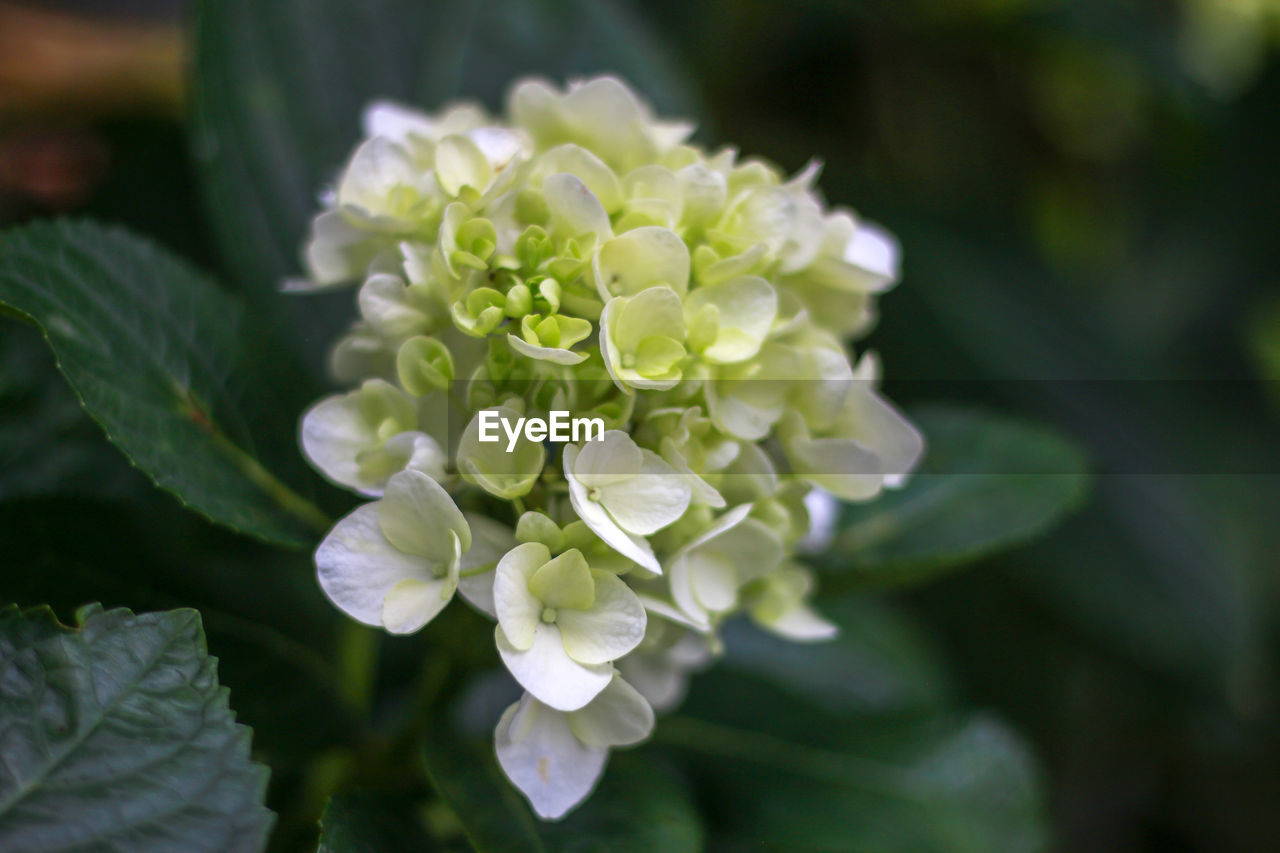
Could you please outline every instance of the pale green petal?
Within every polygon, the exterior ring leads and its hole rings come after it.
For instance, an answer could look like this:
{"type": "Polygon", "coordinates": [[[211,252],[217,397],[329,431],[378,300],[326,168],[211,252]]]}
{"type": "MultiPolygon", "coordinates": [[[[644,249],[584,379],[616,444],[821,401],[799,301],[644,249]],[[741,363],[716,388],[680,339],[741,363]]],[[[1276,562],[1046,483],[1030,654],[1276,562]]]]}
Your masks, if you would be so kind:
{"type": "Polygon", "coordinates": [[[384,497],[379,503],[379,519],[381,528],[388,541],[404,552],[425,557],[439,564],[447,565],[454,557],[450,532],[456,533],[463,551],[470,549],[471,535],[467,522],[447,492],[435,480],[417,471],[408,470],[393,476],[388,483],[384,497]]]}
{"type": "Polygon", "coordinates": [[[497,618],[513,648],[525,651],[532,646],[535,630],[539,623],[543,605],[529,589],[529,580],[540,567],[550,560],[550,551],[539,543],[525,543],[515,547],[504,555],[496,566],[493,589],[494,606],[497,618]]]}
{"type": "Polygon", "coordinates": [[[564,144],[551,149],[537,159],[537,167],[541,176],[557,173],[567,173],[579,178],[600,203],[606,212],[613,213],[622,205],[623,198],[620,182],[612,170],[597,156],[581,146],[573,144],[564,144]]]}
{"type": "Polygon", "coordinates": [[[438,614],[450,601],[457,584],[444,578],[428,580],[404,579],[389,591],[384,599],[381,618],[383,626],[392,634],[409,634],[417,631],[438,614]]]}
{"type": "Polygon", "coordinates": [[[563,365],[576,365],[587,359],[587,353],[575,353],[570,350],[556,347],[548,347],[529,343],[514,334],[508,333],[507,340],[511,347],[518,352],[528,357],[563,365]]]}
{"type": "Polygon", "coordinates": [[[580,178],[566,173],[557,173],[547,177],[543,184],[543,191],[550,215],[550,231],[562,237],[567,238],[587,234],[594,234],[598,240],[606,240],[612,236],[612,229],[605,209],[580,178]]]}
{"type": "Polygon", "coordinates": [[[482,191],[488,183],[493,171],[489,161],[482,150],[468,137],[457,135],[450,135],[441,140],[435,148],[435,174],[442,188],[451,196],[457,196],[466,185],[482,191]]]}
{"type": "Polygon", "coordinates": [[[619,658],[631,651],[643,639],[646,621],[645,611],[636,595],[625,582],[611,573],[597,570],[591,572],[595,582],[594,604],[586,610],[558,610],[556,624],[560,630],[565,651],[576,661],[586,664],[599,664],[619,658]]]}
{"type": "Polygon", "coordinates": [[[587,442],[581,449],[575,448],[574,459],[571,466],[566,455],[566,472],[588,489],[605,487],[613,483],[622,483],[640,474],[644,470],[645,459],[641,450],[627,433],[620,430],[607,430],[600,441],[587,442]]]}
{"type": "Polygon", "coordinates": [[[569,549],[541,566],[528,580],[529,591],[547,607],[558,611],[562,609],[585,610],[592,607],[596,601],[596,585],[587,562],[579,550],[569,549]]]}
{"type": "Polygon", "coordinates": [[[543,470],[546,452],[542,443],[529,440],[521,428],[511,450],[510,438],[503,423],[515,430],[521,415],[509,407],[492,407],[476,413],[461,437],[457,450],[457,468],[463,479],[482,488],[498,497],[509,499],[527,494],[543,470]],[[482,441],[482,412],[494,413],[496,419],[490,419],[489,437],[497,436],[497,441],[482,441]]]}
{"type": "MultiPolygon", "coordinates": [[[[564,451],[564,471],[570,487],[570,498],[574,511],[583,522],[612,549],[650,571],[661,574],[661,567],[654,555],[651,546],[644,538],[630,534],[620,528],[599,503],[590,499],[588,489],[573,474],[580,450],[574,445],[567,445],[564,451]]],[[[588,447],[599,444],[593,441],[588,447]]]]}
{"type": "Polygon", "coordinates": [[[587,706],[568,715],[569,726],[575,737],[584,744],[600,747],[624,746],[639,743],[651,734],[654,724],[654,712],[643,696],[620,676],[615,675],[609,685],[587,706]]]}
{"type": "Polygon", "coordinates": [[[670,229],[657,226],[646,226],[631,230],[610,240],[602,246],[593,263],[593,273],[600,298],[606,302],[614,296],[633,296],[657,285],[666,285],[682,296],[687,290],[690,272],[690,257],[688,248],[684,241],[670,229]]]}
{"type": "Polygon", "coordinates": [[[600,488],[600,502],[623,530],[638,535],[647,536],[679,519],[688,507],[691,500],[691,488],[685,477],[680,475],[658,455],[646,449],[641,449],[641,468],[635,476],[623,482],[613,483],[600,488]]]}
{"type": "Polygon", "coordinates": [[[697,288],[690,294],[685,303],[686,312],[692,316],[704,306],[714,306],[719,320],[719,337],[702,353],[708,360],[720,363],[729,363],[743,361],[756,355],[773,325],[778,305],[777,295],[772,286],[761,277],[747,276],[730,280],[719,284],[697,288]]]}

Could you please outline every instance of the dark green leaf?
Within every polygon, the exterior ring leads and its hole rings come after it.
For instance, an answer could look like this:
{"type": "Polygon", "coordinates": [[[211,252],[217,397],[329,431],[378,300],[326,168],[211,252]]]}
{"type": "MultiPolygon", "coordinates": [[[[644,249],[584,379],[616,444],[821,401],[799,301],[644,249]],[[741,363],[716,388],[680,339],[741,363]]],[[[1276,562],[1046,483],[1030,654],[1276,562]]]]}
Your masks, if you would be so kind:
{"type": "Polygon", "coordinates": [[[1045,824],[1038,771],[1025,746],[1006,726],[984,715],[882,716],[834,715],[784,696],[762,681],[714,671],[696,681],[687,712],[659,721],[657,739],[688,755],[707,809],[716,849],[811,851],[856,850],[871,853],[971,853],[1024,853],[1044,848],[1045,824]]]}
{"type": "Polygon", "coordinates": [[[888,603],[865,597],[821,602],[822,614],[840,626],[840,634],[832,641],[802,644],[781,639],[742,620],[731,622],[724,631],[725,656],[723,666],[767,679],[794,696],[814,702],[834,712],[857,710],[878,713],[937,708],[949,693],[949,680],[936,650],[915,624],[888,603]]]}
{"type": "Polygon", "coordinates": [[[330,183],[357,143],[362,109],[374,99],[391,99],[434,109],[457,97],[481,98],[496,108],[501,93],[518,76],[535,73],[557,77],[610,70],[626,76],[660,107],[688,112],[692,100],[682,93],[683,76],[636,19],[612,0],[531,1],[485,0],[430,5],[409,0],[320,0],[290,0],[265,5],[251,0],[211,0],[198,4],[195,53],[193,147],[213,224],[229,268],[262,306],[282,322],[298,350],[314,365],[355,312],[351,293],[293,296],[279,294],[281,281],[298,274],[301,247],[322,186],[330,183]]]}
{"type": "Polygon", "coordinates": [[[0,499],[58,494],[100,497],[122,501],[154,492],[153,488],[103,437],[101,429],[87,416],[75,395],[58,373],[54,359],[38,328],[0,319],[4,331],[0,338],[0,499]]]}
{"type": "Polygon", "coordinates": [[[48,610],[23,613],[12,607],[0,613],[0,731],[4,731],[4,761],[0,763],[0,849],[36,853],[43,850],[246,851],[262,849],[273,818],[262,804],[268,772],[249,760],[250,730],[236,724],[227,704],[227,690],[217,685],[215,660],[207,655],[199,615],[189,609],[135,616],[122,609],[105,612],[95,606],[82,609],[79,629],[63,629],[48,610]]]}
{"type": "Polygon", "coordinates": [[[920,410],[914,417],[928,440],[923,468],[901,490],[889,491],[870,503],[845,506],[834,546],[817,561],[831,573],[845,576],[828,585],[893,586],[919,582],[996,552],[1024,543],[1049,529],[1084,498],[1089,480],[1086,455],[1066,438],[1053,431],[985,412],[937,406],[920,410]]]}
{"type": "Polygon", "coordinates": [[[167,501],[147,508],[146,526],[118,506],[87,500],[35,499],[0,503],[0,548],[5,553],[7,570],[0,582],[0,602],[23,605],[48,604],[59,614],[70,614],[89,600],[140,611],[192,607],[200,611],[211,652],[218,657],[221,681],[235,691],[238,717],[255,729],[255,747],[273,759],[293,758],[349,740],[358,729],[357,719],[345,698],[341,679],[326,650],[332,649],[343,617],[321,596],[309,557],[282,552],[211,529],[167,501]]]}
{"type": "Polygon", "coordinates": [[[239,303],[208,278],[163,251],[124,232],[91,224],[65,221],[35,224],[6,233],[0,240],[0,300],[38,323],[58,359],[58,365],[85,407],[135,465],[188,506],[216,522],[276,543],[303,544],[312,541],[309,532],[325,527],[323,515],[264,468],[258,446],[276,448],[274,462],[296,468],[299,455],[293,443],[295,412],[288,404],[300,383],[278,376],[285,357],[260,351],[263,341],[239,303]]]}
{"type": "Polygon", "coordinates": [[[436,849],[415,811],[416,803],[399,795],[368,792],[356,792],[339,795],[330,799],[321,818],[321,835],[317,853],[407,853],[436,849]]]}
{"type": "Polygon", "coordinates": [[[664,766],[633,752],[612,755],[599,786],[584,803],[560,822],[546,823],[538,820],[498,767],[490,744],[467,743],[444,726],[433,728],[425,747],[427,771],[442,798],[455,811],[473,848],[480,853],[524,853],[528,851],[573,851],[577,853],[624,853],[697,851],[703,848],[701,823],[685,789],[664,766]]]}

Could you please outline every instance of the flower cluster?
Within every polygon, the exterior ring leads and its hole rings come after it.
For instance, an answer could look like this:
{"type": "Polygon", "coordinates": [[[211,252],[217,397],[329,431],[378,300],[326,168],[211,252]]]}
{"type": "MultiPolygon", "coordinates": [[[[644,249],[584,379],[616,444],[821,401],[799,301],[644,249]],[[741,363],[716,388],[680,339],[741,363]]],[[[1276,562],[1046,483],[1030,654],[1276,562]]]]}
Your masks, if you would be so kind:
{"type": "Polygon", "coordinates": [[[623,83],[604,77],[571,83],[565,92],[535,80],[514,86],[501,121],[470,105],[431,116],[385,102],[367,109],[363,139],[315,221],[305,253],[310,289],[359,282],[359,319],[334,348],[332,369],[353,390],[318,402],[303,417],[300,441],[309,460],[331,481],[373,499],[338,522],[316,553],[319,581],[331,600],[353,618],[397,634],[419,630],[457,595],[495,621],[494,641],[503,663],[526,694],[502,716],[495,734],[498,762],[542,817],[556,818],[584,799],[601,773],[610,748],[646,739],[659,712],[679,702],[688,675],[718,653],[718,628],[738,611],[779,635],[803,642],[829,638],[836,630],[807,604],[814,578],[795,561],[796,546],[809,532],[813,494],[867,500],[911,470],[923,448],[919,434],[877,393],[878,363],[871,354],[851,363],[844,342],[869,327],[877,295],[897,280],[897,248],[890,235],[842,210],[828,211],[815,191],[816,165],[789,179],[765,162],[687,144],[688,124],[658,121],[623,83]],[[556,412],[602,420],[604,433],[574,444],[518,438],[486,442],[480,422],[556,412]]]}

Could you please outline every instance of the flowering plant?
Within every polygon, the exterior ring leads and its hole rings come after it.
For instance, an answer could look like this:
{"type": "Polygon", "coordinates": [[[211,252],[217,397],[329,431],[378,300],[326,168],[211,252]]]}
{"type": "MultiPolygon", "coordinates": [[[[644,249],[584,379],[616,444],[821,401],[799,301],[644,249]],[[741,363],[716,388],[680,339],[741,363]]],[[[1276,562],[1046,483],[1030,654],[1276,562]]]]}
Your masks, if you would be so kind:
{"type": "Polygon", "coordinates": [[[796,558],[812,527],[810,510],[829,514],[831,498],[864,502],[902,481],[922,456],[922,436],[877,392],[880,364],[872,352],[852,361],[844,347],[874,320],[876,297],[898,280],[898,248],[890,234],[844,210],[828,210],[816,190],[817,164],[790,178],[764,161],[690,145],[691,125],[660,119],[618,78],[598,77],[556,88],[536,79],[514,84],[501,119],[467,103],[430,115],[384,101],[365,110],[363,137],[314,221],[304,253],[309,276],[292,289],[313,290],[358,283],[359,318],[332,350],[331,371],[352,390],[323,399],[302,416],[300,439],[307,458],[328,480],[371,499],[336,523],[315,553],[319,582],[330,599],[352,618],[397,634],[417,632],[457,596],[495,621],[493,639],[502,662],[525,694],[501,716],[494,736],[500,765],[542,818],[559,818],[584,799],[602,772],[609,750],[646,739],[659,712],[678,704],[688,675],[720,652],[719,628],[736,612],[797,643],[829,639],[836,629],[808,604],[814,577],[796,558]],[[599,421],[604,429],[575,443],[537,440],[514,430],[500,443],[485,434],[488,423],[565,412],[599,421]]]}

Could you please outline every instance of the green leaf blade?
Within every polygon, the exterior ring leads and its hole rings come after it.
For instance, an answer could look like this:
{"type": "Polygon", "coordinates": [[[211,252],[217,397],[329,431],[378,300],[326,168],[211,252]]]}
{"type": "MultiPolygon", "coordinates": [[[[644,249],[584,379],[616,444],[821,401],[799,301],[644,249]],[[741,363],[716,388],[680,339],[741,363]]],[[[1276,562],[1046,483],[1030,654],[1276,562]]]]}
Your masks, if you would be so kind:
{"type": "Polygon", "coordinates": [[[58,365],[82,403],[126,456],[158,485],[211,520],[271,542],[304,546],[324,523],[321,513],[268,472],[256,457],[258,444],[275,444],[277,462],[297,469],[300,456],[292,446],[294,433],[268,421],[264,398],[278,392],[286,399],[300,387],[297,383],[270,390],[254,386],[280,368],[253,361],[254,348],[264,343],[238,301],[198,271],[148,243],[121,231],[86,222],[61,221],[28,225],[0,236],[0,301],[36,321],[57,357],[58,365]]]}
{"type": "Polygon", "coordinates": [[[28,851],[90,849],[249,851],[263,848],[273,819],[262,804],[268,771],[249,760],[249,730],[235,724],[225,688],[218,687],[215,660],[206,655],[199,615],[190,609],[135,616],[124,610],[107,611],[94,606],[81,610],[79,630],[63,629],[48,610],[23,613],[12,607],[0,613],[0,682],[5,696],[0,708],[5,760],[0,767],[0,849],[28,851]]]}
{"type": "Polygon", "coordinates": [[[1073,442],[1050,430],[975,410],[936,406],[920,410],[916,418],[928,441],[924,465],[901,490],[888,491],[870,503],[844,506],[838,533],[830,551],[815,560],[829,574],[824,589],[845,587],[890,587],[922,582],[997,552],[1022,544],[1047,531],[1084,500],[1090,482],[1087,457],[1073,442]]]}

